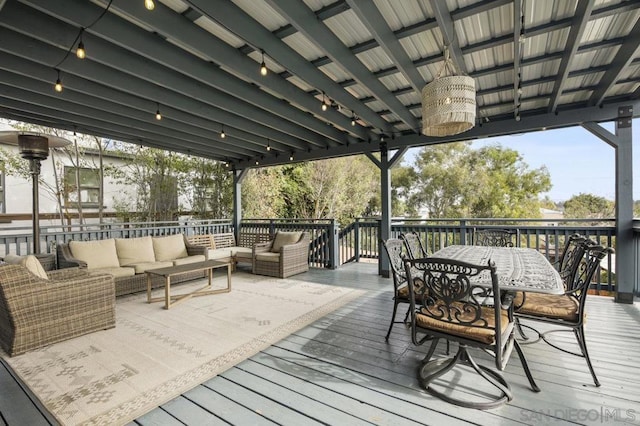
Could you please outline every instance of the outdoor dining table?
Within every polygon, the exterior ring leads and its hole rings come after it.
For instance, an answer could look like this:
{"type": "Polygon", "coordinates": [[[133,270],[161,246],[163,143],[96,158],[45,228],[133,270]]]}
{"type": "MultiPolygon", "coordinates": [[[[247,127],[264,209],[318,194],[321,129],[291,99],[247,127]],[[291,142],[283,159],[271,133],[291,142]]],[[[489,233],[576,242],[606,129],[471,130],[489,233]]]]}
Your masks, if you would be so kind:
{"type": "MultiPolygon", "coordinates": [[[[451,259],[485,266],[490,259],[495,263],[501,291],[512,293],[520,291],[555,294],[562,294],[564,290],[564,284],[558,272],[548,260],[538,251],[531,248],[508,247],[475,246],[465,245],[451,245],[433,253],[432,257],[451,259]]],[[[487,287],[491,287],[491,278],[487,272],[476,277],[473,284],[487,287]]]]}

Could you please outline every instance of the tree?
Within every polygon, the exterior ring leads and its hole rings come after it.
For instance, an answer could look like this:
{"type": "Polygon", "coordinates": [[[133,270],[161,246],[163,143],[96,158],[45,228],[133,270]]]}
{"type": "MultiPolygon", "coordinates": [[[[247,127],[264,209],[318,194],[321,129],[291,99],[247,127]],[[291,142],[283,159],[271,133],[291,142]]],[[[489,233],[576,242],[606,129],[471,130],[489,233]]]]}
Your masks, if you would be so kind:
{"type": "Polygon", "coordinates": [[[636,200],[634,203],[634,218],[640,218],[640,200],[636,200]]]}
{"type": "Polygon", "coordinates": [[[564,213],[565,217],[570,218],[591,219],[610,218],[614,216],[614,202],[600,196],[581,193],[572,197],[564,203],[564,213]]]}
{"type": "Polygon", "coordinates": [[[518,152],[498,145],[485,147],[478,150],[472,150],[468,141],[438,145],[433,145],[422,148],[415,162],[415,171],[416,181],[411,199],[412,204],[426,207],[430,218],[459,217],[500,217],[504,218],[539,217],[539,194],[550,189],[551,185],[548,170],[543,167],[538,169],[530,170],[518,152]]]}
{"type": "Polygon", "coordinates": [[[347,223],[364,213],[371,199],[377,192],[377,169],[366,157],[360,156],[316,161],[252,170],[243,183],[243,210],[246,217],[257,217],[262,218],[271,217],[324,219],[335,218],[341,223],[347,223]]]}

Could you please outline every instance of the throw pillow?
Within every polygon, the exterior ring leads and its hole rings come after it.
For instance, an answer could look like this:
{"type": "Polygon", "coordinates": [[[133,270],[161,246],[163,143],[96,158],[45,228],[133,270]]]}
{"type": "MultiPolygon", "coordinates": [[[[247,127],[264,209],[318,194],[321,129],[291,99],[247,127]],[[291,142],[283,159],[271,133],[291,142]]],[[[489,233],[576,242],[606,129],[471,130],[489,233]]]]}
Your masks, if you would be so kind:
{"type": "Polygon", "coordinates": [[[42,265],[35,255],[26,255],[20,263],[23,266],[33,274],[42,279],[48,280],[48,276],[42,265]]]}
{"type": "Polygon", "coordinates": [[[303,232],[292,232],[278,231],[275,236],[274,241],[272,245],[271,252],[278,253],[281,251],[282,246],[295,243],[299,241],[303,232]]]}

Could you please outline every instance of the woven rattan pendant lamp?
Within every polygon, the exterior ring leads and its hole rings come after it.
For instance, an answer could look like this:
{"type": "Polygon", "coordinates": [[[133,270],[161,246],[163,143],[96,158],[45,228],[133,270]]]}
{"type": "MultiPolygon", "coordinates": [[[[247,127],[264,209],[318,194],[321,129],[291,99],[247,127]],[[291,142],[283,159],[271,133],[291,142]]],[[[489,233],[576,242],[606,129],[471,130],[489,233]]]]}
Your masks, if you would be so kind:
{"type": "Polygon", "coordinates": [[[434,80],[425,86],[422,90],[422,131],[423,135],[440,137],[454,135],[467,131],[475,125],[476,109],[476,100],[475,83],[472,77],[461,75],[457,75],[454,63],[450,57],[446,46],[444,52],[444,65],[434,80]]]}

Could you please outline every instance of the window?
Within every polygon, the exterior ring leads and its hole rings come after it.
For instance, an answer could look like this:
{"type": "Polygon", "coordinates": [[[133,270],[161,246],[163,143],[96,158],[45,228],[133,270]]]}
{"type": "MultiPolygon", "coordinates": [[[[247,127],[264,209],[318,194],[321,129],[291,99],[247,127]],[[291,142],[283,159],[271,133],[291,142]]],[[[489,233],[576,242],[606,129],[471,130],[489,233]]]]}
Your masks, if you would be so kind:
{"type": "Polygon", "coordinates": [[[0,213],[6,213],[5,200],[5,179],[4,175],[1,171],[0,174],[0,213]]]}
{"type": "MultiPolygon", "coordinates": [[[[81,201],[83,207],[98,207],[100,202],[100,174],[98,169],[84,168],[79,168],[79,185],[81,201]]],[[[78,186],[76,183],[76,167],[65,167],[64,175],[65,187],[65,203],[71,207],[78,203],[78,186]]]]}

